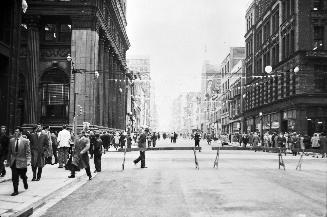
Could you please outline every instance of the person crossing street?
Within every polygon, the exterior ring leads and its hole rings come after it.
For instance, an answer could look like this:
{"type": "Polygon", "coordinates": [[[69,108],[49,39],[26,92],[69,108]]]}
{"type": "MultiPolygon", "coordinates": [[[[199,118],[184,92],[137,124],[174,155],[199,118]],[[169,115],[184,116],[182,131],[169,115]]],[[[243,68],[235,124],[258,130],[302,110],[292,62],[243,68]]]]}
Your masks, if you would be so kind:
{"type": "Polygon", "coordinates": [[[149,129],[147,128],[145,128],[141,134],[139,136],[138,142],[138,146],[140,149],[140,156],[136,159],[134,161],[135,166],[140,160],[141,162],[141,168],[148,168],[145,165],[145,157],[146,143],[146,139],[148,135],[149,129]]]}

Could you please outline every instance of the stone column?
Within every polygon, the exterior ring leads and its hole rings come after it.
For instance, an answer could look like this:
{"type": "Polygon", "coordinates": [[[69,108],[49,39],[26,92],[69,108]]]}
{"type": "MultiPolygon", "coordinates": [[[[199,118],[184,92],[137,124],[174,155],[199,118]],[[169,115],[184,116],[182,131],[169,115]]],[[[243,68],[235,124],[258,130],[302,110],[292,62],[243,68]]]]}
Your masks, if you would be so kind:
{"type": "Polygon", "coordinates": [[[108,124],[109,122],[109,127],[113,128],[113,122],[114,124],[113,117],[114,119],[113,109],[113,105],[114,87],[115,82],[114,79],[113,61],[113,52],[111,48],[109,58],[109,86],[108,91],[109,89],[109,94],[108,101],[109,99],[108,115],[109,113],[108,119],[109,117],[108,124]]]}
{"type": "Polygon", "coordinates": [[[73,119],[74,107],[76,107],[77,125],[81,125],[85,121],[94,124],[94,106],[94,75],[95,71],[98,71],[98,58],[99,36],[98,32],[96,30],[96,22],[91,16],[87,17],[83,16],[84,17],[72,17],[72,30],[71,51],[71,55],[75,70],[82,72],[74,75],[73,78],[75,77],[75,84],[71,84],[70,95],[70,123],[73,124],[73,119]],[[79,116],[79,106],[83,107],[83,112],[79,116]],[[76,93],[76,101],[74,106],[74,93],[76,93]]]}
{"type": "Polygon", "coordinates": [[[103,90],[104,94],[104,98],[103,117],[103,126],[109,127],[108,119],[109,115],[108,113],[110,101],[109,103],[109,91],[110,87],[109,85],[110,83],[109,78],[110,80],[109,71],[110,71],[109,67],[110,49],[109,44],[106,43],[105,47],[104,62],[105,79],[104,81],[105,85],[103,90]]]}
{"type": "Polygon", "coordinates": [[[102,126],[103,126],[103,121],[102,123],[104,112],[103,113],[104,104],[104,91],[103,93],[104,87],[104,82],[106,74],[106,73],[104,70],[104,38],[99,37],[99,57],[98,68],[100,76],[99,76],[97,88],[96,110],[96,124],[102,126]]]}
{"type": "Polygon", "coordinates": [[[38,115],[38,106],[39,98],[38,100],[39,67],[39,54],[40,50],[39,45],[39,31],[38,22],[35,18],[30,18],[29,23],[28,29],[27,46],[28,51],[27,54],[27,61],[28,67],[26,80],[27,78],[26,87],[27,92],[26,95],[26,99],[28,103],[26,103],[26,118],[25,120],[26,124],[37,124],[38,120],[39,120],[38,115]]]}

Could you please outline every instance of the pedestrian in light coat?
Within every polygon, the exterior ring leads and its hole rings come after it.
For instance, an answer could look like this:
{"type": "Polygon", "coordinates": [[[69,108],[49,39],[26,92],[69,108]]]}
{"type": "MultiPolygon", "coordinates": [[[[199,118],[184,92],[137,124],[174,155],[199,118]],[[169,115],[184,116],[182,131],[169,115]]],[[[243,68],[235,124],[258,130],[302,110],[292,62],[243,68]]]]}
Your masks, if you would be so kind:
{"type": "Polygon", "coordinates": [[[46,164],[52,164],[52,159],[53,153],[52,142],[50,128],[49,126],[46,126],[42,129],[44,129],[44,133],[47,135],[48,139],[48,147],[45,153],[46,164]]]}
{"type": "Polygon", "coordinates": [[[63,168],[64,164],[65,166],[68,160],[69,151],[70,147],[71,135],[70,131],[67,130],[67,126],[65,124],[62,128],[62,130],[59,132],[57,140],[58,144],[58,153],[59,167],[57,168],[63,168]]]}
{"type": "Polygon", "coordinates": [[[30,165],[31,161],[31,157],[30,142],[29,140],[22,137],[22,129],[20,128],[15,128],[15,137],[10,140],[10,143],[8,151],[8,159],[7,164],[11,167],[12,173],[12,179],[14,191],[10,196],[14,196],[18,195],[19,176],[23,180],[24,188],[28,190],[27,175],[26,177],[27,167],[30,165]]]}
{"type": "MultiPolygon", "coordinates": [[[[253,147],[256,147],[254,148],[258,147],[258,145],[260,141],[260,139],[257,133],[255,132],[253,135],[253,147]]],[[[256,148],[255,151],[257,151],[256,148]]]]}
{"type": "Polygon", "coordinates": [[[92,176],[90,170],[89,157],[88,152],[90,148],[90,141],[88,132],[82,131],[80,136],[82,136],[80,138],[76,137],[74,144],[74,149],[72,162],[73,166],[71,168],[71,175],[67,178],[75,178],[75,172],[79,170],[84,168],[90,180],[92,179],[92,176]]]}
{"type": "Polygon", "coordinates": [[[31,159],[31,164],[33,173],[33,177],[32,181],[39,181],[41,178],[42,174],[42,170],[45,164],[45,157],[48,150],[49,143],[49,139],[44,130],[43,133],[41,129],[41,125],[37,125],[37,126],[34,132],[30,136],[31,159]]]}
{"type": "Polygon", "coordinates": [[[317,133],[315,133],[311,139],[312,148],[315,149],[319,149],[320,145],[319,144],[319,137],[317,133]]]}

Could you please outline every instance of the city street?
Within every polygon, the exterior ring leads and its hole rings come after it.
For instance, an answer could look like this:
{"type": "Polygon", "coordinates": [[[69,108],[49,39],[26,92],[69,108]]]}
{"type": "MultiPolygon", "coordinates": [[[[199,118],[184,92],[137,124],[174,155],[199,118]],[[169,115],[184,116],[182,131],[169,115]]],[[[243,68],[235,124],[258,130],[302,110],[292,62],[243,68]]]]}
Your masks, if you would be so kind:
{"type": "MultiPolygon", "coordinates": [[[[288,155],[284,158],[286,170],[278,170],[278,157],[276,153],[271,153],[247,151],[220,151],[219,169],[214,169],[213,165],[216,153],[202,140],[203,151],[197,154],[200,170],[195,170],[193,151],[146,151],[146,169],[141,169],[133,164],[132,160],[139,154],[135,152],[126,154],[127,159],[124,171],[121,171],[123,153],[110,152],[105,155],[102,163],[103,169],[93,180],[89,181],[74,192],[51,207],[47,206],[42,207],[34,212],[33,216],[155,216],[255,216],[259,217],[266,216],[306,217],[317,216],[321,217],[326,215],[326,179],[327,175],[326,160],[305,155],[301,171],[295,170],[299,157],[288,155]]],[[[172,144],[167,141],[160,140],[158,145],[162,147],[167,146],[191,146],[193,141],[187,140],[177,140],[177,144],[172,144]]]]}

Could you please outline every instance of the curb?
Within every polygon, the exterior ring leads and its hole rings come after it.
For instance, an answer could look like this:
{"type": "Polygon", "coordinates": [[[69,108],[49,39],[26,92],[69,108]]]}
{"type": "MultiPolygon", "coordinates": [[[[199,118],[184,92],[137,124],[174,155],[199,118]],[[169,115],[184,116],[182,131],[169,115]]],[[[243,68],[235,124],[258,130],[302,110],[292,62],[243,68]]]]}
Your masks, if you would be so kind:
{"type": "MultiPolygon", "coordinates": [[[[85,173],[83,176],[77,177],[71,182],[65,185],[54,191],[28,206],[22,210],[16,213],[8,216],[11,217],[27,217],[32,215],[34,211],[35,210],[43,206],[54,196],[58,193],[58,192],[63,191],[81,181],[82,179],[83,178],[87,176],[85,173]]],[[[94,174],[93,179],[96,175],[98,174],[94,174]]]]}

